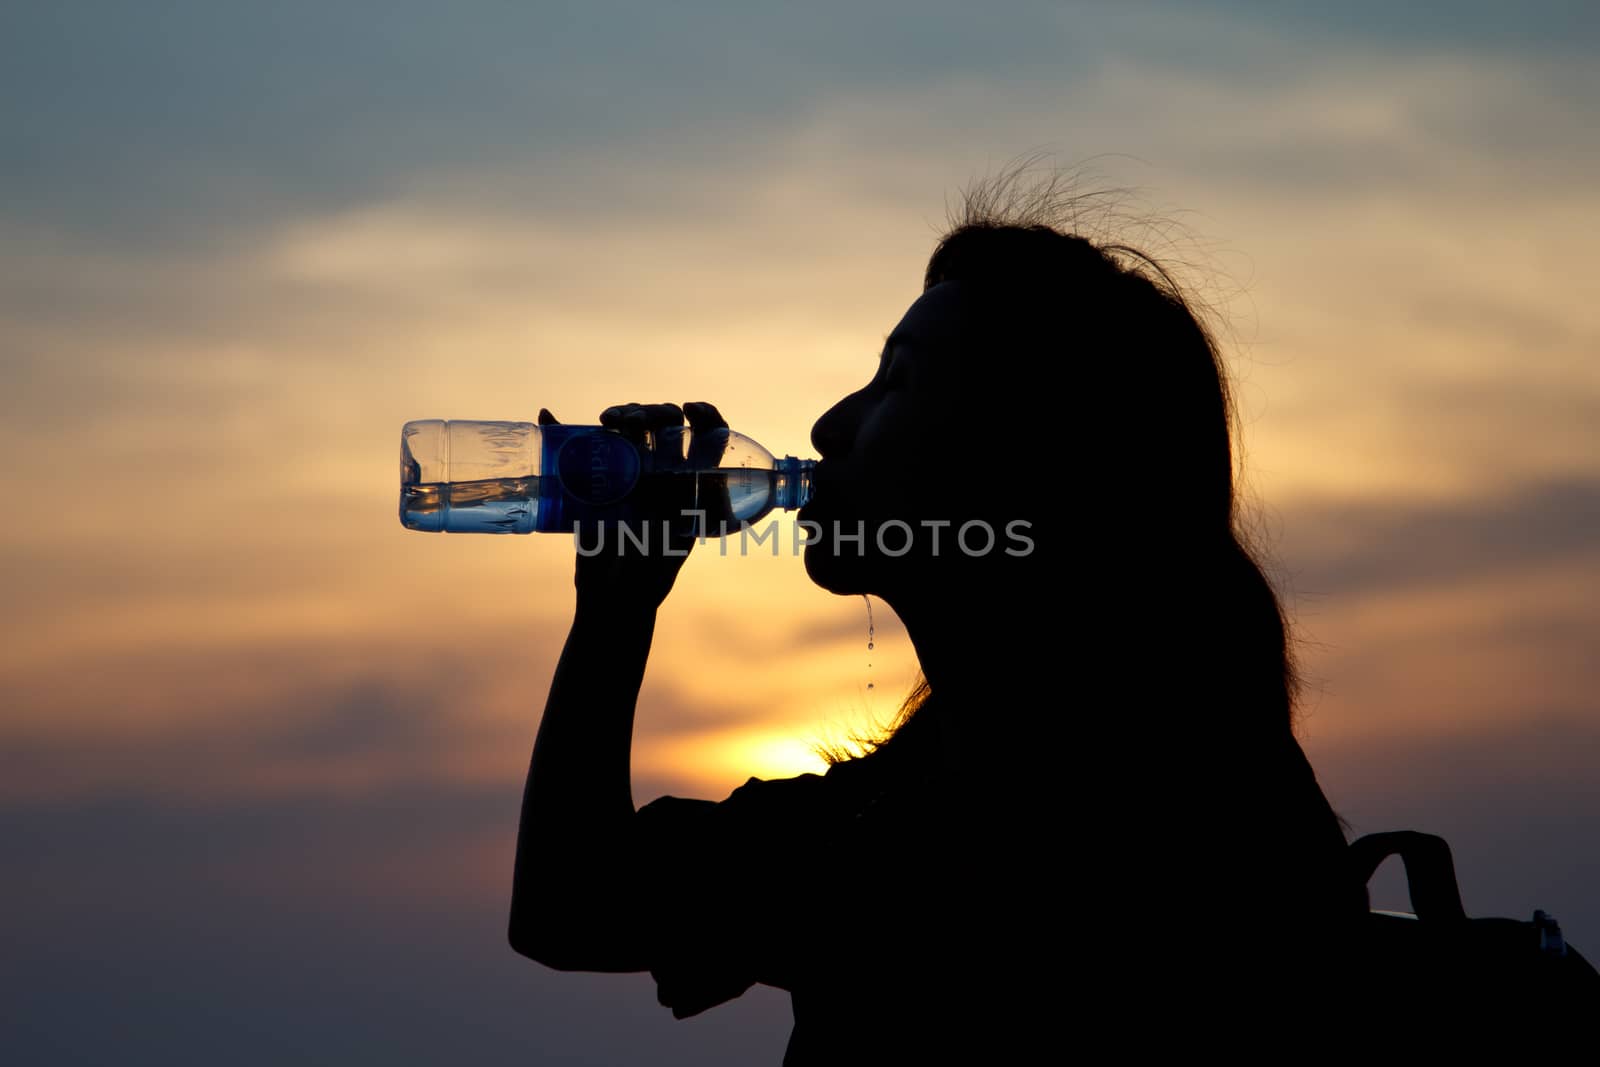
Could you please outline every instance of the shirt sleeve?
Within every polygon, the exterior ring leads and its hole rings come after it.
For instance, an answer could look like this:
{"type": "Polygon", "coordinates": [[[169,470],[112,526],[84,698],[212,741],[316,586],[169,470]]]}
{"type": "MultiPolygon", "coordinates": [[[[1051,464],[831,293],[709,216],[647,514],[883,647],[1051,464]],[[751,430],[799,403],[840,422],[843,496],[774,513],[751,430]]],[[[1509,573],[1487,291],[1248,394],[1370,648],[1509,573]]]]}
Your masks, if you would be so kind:
{"type": "Polygon", "coordinates": [[[659,1001],[681,1020],[741,995],[758,981],[787,989],[814,875],[819,821],[826,816],[827,790],[823,775],[805,774],[793,778],[766,780],[752,777],[720,802],[663,795],[638,809],[634,822],[641,877],[642,932],[650,971],[657,984],[659,1001]]]}

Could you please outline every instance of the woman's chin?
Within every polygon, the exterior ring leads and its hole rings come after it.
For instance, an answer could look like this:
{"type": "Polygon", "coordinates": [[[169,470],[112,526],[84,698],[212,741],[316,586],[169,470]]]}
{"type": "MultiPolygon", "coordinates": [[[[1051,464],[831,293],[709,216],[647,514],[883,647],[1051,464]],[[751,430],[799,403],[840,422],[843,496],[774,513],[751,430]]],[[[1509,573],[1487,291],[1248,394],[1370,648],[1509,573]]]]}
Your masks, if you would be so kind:
{"type": "Polygon", "coordinates": [[[867,578],[862,565],[865,561],[859,558],[842,558],[833,552],[831,545],[820,541],[807,544],[803,551],[804,564],[808,575],[814,584],[830,592],[840,595],[856,595],[869,592],[867,578]]]}

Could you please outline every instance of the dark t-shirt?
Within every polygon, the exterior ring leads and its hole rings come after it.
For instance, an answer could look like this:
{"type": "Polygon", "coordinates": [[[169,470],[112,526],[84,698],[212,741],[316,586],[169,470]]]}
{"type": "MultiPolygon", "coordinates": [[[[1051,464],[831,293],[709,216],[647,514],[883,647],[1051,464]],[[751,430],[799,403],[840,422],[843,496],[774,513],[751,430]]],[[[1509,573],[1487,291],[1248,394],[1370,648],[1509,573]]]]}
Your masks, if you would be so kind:
{"type": "Polygon", "coordinates": [[[660,1001],[681,1019],[725,1002],[759,981],[791,992],[795,1022],[783,1063],[1031,1062],[1082,1027],[1173,1025],[1187,1015],[1214,1023],[1234,1004],[1247,1017],[1275,990],[1314,997],[1296,957],[1308,944],[1300,920],[1365,911],[1365,894],[1343,881],[1343,835],[1298,747],[1247,785],[1234,773],[1229,788],[1191,798],[1207,816],[1174,805],[1191,787],[1141,785],[1137,767],[1034,767],[1020,758],[1013,773],[979,779],[945,772],[930,731],[907,728],[885,750],[814,773],[774,781],[752,778],[721,802],[664,796],[640,808],[635,820],[646,877],[643,926],[660,1001]]]}

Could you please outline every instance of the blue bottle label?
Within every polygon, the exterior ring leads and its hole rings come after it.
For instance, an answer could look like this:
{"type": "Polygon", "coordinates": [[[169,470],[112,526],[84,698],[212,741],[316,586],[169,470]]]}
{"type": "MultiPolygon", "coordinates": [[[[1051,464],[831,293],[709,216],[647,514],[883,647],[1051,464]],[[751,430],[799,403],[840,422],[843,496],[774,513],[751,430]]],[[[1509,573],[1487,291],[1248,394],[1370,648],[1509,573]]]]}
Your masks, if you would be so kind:
{"type": "Polygon", "coordinates": [[[563,442],[556,457],[556,472],[567,494],[593,506],[614,503],[627,495],[637,483],[641,472],[641,456],[635,445],[621,434],[608,430],[597,430],[573,435],[563,442]]]}

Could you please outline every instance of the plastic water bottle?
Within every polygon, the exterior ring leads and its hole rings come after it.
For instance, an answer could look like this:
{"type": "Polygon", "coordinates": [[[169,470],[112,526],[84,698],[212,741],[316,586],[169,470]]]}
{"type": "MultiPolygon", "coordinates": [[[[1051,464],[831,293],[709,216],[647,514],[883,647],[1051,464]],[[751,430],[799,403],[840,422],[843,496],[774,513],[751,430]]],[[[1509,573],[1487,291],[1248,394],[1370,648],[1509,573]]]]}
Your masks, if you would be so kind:
{"type": "Polygon", "coordinates": [[[667,520],[701,535],[724,535],[777,509],[796,510],[809,500],[814,461],[787,456],[780,460],[752,439],[722,427],[694,435],[686,427],[663,430],[645,451],[620,432],[600,426],[497,421],[419,420],[406,423],[402,432],[400,518],[406,528],[432,532],[510,533],[567,532],[583,521],[667,520]]]}

